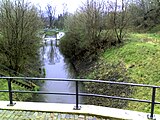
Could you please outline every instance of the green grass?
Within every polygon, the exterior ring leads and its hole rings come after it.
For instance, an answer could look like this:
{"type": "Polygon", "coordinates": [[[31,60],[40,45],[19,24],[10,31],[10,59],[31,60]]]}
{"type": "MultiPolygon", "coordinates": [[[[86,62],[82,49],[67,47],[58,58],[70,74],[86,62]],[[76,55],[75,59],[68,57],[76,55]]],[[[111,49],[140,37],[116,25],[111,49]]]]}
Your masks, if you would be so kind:
{"type": "Polygon", "coordinates": [[[52,36],[58,33],[59,32],[51,31],[47,31],[43,33],[47,34],[45,35],[52,36]]]}
{"type": "Polygon", "coordinates": [[[155,80],[158,81],[160,77],[160,76],[156,76],[156,78],[155,79],[155,74],[153,74],[154,72],[158,73],[154,70],[156,70],[160,69],[159,64],[160,66],[160,49],[159,45],[149,44],[151,43],[145,43],[131,42],[125,45],[120,48],[113,48],[105,52],[104,56],[107,62],[116,62],[120,61],[124,62],[126,66],[134,78],[139,78],[141,75],[143,79],[136,81],[139,83],[143,83],[145,80],[145,84],[148,80],[148,83],[152,82],[155,83],[155,80]],[[150,73],[152,72],[153,72],[151,76],[150,73]],[[154,78],[154,82],[153,80],[154,78]],[[133,66],[135,67],[132,67],[133,66]],[[146,80],[147,78],[147,81],[146,80]]]}
{"type": "MultiPolygon", "coordinates": [[[[158,34],[143,34],[133,33],[129,35],[131,41],[122,46],[118,48],[112,48],[106,51],[103,55],[103,57],[107,63],[115,63],[120,61],[124,62],[130,77],[132,78],[132,80],[127,82],[134,82],[138,83],[143,84],[157,85],[160,86],[160,45],[159,43],[160,39],[160,35],[158,34]],[[149,41],[145,41],[146,38],[149,38],[149,41]],[[154,40],[154,42],[152,41],[150,40],[154,40]],[[156,38],[156,43],[155,41],[156,38]]],[[[151,98],[151,89],[141,88],[137,88],[135,92],[132,97],[140,99],[146,99],[150,100],[151,98]]],[[[137,110],[139,111],[150,112],[150,105],[148,104],[144,104],[140,103],[130,102],[129,105],[128,109],[137,110]]],[[[156,100],[160,102],[160,89],[158,93],[157,91],[157,95],[156,100]]],[[[160,113],[160,106],[156,106],[155,112],[158,113],[160,113]]]]}
{"type": "Polygon", "coordinates": [[[45,34],[49,36],[52,36],[58,33],[59,32],[61,31],[59,30],[51,29],[48,29],[44,30],[40,30],[39,33],[41,35],[45,34]]]}
{"type": "Polygon", "coordinates": [[[154,44],[159,44],[160,42],[160,34],[154,33],[132,33],[128,35],[128,36],[131,41],[144,42],[148,42],[154,44]]]}
{"type": "Polygon", "coordinates": [[[59,30],[53,29],[46,29],[48,30],[44,30],[44,34],[49,35],[47,36],[52,36],[58,34],[59,32],[59,30]]]}
{"type": "MultiPolygon", "coordinates": [[[[13,100],[23,101],[29,99],[33,98],[32,97],[32,94],[30,93],[14,93],[13,96],[13,100]]],[[[6,79],[0,79],[0,89],[3,90],[8,90],[8,84],[6,79]]],[[[25,88],[20,86],[13,83],[12,84],[12,90],[20,90],[24,91],[22,90],[26,91],[29,90],[25,88]]],[[[0,95],[0,97],[1,95],[0,100],[9,100],[9,96],[8,93],[1,92],[0,95]]]]}

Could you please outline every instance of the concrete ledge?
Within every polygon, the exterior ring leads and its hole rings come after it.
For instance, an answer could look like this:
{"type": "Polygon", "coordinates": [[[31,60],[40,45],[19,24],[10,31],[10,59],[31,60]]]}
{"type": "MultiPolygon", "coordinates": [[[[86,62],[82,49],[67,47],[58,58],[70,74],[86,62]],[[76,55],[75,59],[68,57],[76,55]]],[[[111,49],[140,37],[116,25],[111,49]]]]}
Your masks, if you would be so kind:
{"type": "MultiPolygon", "coordinates": [[[[0,109],[17,110],[37,111],[46,112],[51,112],[64,113],[77,114],[92,115],[106,117],[117,118],[129,120],[148,120],[147,117],[148,114],[149,116],[149,113],[138,112],[134,111],[118,109],[115,108],[103,107],[91,105],[81,105],[81,110],[73,110],[74,104],[67,104],[49,103],[31,102],[14,102],[17,103],[13,106],[7,106],[9,103],[9,101],[0,101],[0,109]]],[[[156,120],[160,120],[160,115],[155,115],[156,120]]]]}

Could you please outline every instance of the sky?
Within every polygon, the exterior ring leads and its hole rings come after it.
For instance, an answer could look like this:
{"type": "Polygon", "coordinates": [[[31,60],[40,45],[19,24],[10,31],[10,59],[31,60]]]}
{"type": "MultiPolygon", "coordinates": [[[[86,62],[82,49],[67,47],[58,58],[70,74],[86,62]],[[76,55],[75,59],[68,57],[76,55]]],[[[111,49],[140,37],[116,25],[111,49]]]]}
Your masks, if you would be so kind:
{"type": "Polygon", "coordinates": [[[83,3],[87,0],[26,0],[36,5],[37,6],[41,6],[41,9],[44,10],[45,10],[45,5],[46,7],[48,3],[49,4],[52,6],[56,6],[56,11],[59,13],[63,13],[63,8],[65,7],[63,7],[65,3],[67,6],[68,11],[67,9],[67,11],[71,13],[74,13],[79,6],[83,4],[81,3],[83,3]]]}

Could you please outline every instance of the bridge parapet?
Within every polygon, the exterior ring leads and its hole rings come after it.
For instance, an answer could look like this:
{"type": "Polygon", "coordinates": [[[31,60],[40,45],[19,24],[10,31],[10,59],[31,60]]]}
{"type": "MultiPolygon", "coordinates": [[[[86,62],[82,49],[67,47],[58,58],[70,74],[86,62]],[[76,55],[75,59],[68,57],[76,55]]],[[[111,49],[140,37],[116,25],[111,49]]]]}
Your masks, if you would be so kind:
{"type": "MultiPolygon", "coordinates": [[[[66,104],[52,103],[48,103],[30,102],[16,102],[16,105],[14,106],[7,106],[7,105],[9,101],[0,101],[0,109],[3,110],[3,109],[6,110],[26,111],[39,112],[57,113],[61,113],[74,115],[79,114],[77,115],[90,116],[94,116],[98,118],[108,119],[110,120],[109,118],[123,119],[128,120],[148,120],[147,115],[149,114],[147,113],[139,112],[135,111],[125,110],[113,108],[105,107],[90,105],[81,105],[81,110],[73,110],[73,104],[66,104]]],[[[156,120],[158,120],[160,119],[160,115],[155,114],[157,115],[155,115],[156,120]]]]}
{"type": "MultiPolygon", "coordinates": [[[[68,111],[63,111],[64,107],[59,104],[56,104],[59,106],[61,106],[62,111],[58,111],[61,112],[77,113],[90,114],[107,117],[111,117],[125,119],[129,119],[132,117],[133,120],[136,118],[136,120],[150,119],[160,119],[160,115],[154,115],[154,107],[157,103],[158,104],[160,105],[160,102],[155,101],[156,93],[156,89],[160,89],[160,86],[156,86],[140,84],[126,83],[121,82],[117,82],[98,80],[80,79],[70,79],[52,78],[40,78],[22,77],[1,77],[0,79],[7,79],[8,81],[8,91],[4,90],[0,90],[0,92],[8,92],[9,94],[9,107],[7,107],[7,109],[12,108],[12,110],[15,106],[16,109],[17,104],[14,106],[14,103],[12,99],[12,93],[26,93],[45,94],[51,94],[70,95],[75,95],[76,97],[76,104],[74,108],[74,109],[70,107],[72,105],[69,105],[69,109],[66,109],[68,111]],[[92,82],[106,84],[113,84],[120,85],[135,86],[149,88],[152,90],[152,97],[151,95],[152,100],[145,100],[130,98],[116,96],[112,96],[96,94],[83,93],[79,93],[79,83],[82,82],[92,82]],[[11,87],[12,82],[10,81],[13,79],[19,79],[24,80],[22,79],[29,80],[41,80],[60,81],[71,81],[76,83],[76,93],[57,93],[53,92],[37,91],[28,91],[12,90],[12,85],[11,87]],[[124,110],[113,108],[102,107],[87,105],[79,105],[79,96],[90,96],[107,98],[124,100],[128,101],[141,102],[152,104],[151,105],[150,113],[145,113],[132,111],[124,110]],[[84,112],[88,107],[90,109],[85,111],[87,112],[82,113],[84,112]],[[140,118],[142,119],[137,119],[137,117],[136,116],[142,117],[140,118]],[[130,116],[130,118],[126,118],[129,116],[130,116]]],[[[52,107],[54,108],[55,106],[56,110],[54,111],[58,110],[55,103],[52,107]]],[[[49,108],[41,107],[45,110],[49,108]]],[[[67,108],[68,105],[65,105],[65,108],[67,108]]],[[[48,105],[47,104],[46,102],[44,106],[48,105]]],[[[16,102],[16,103],[20,104],[20,102],[16,102]]],[[[5,109],[2,107],[0,107],[1,109],[5,109]]],[[[28,110],[32,110],[31,108],[28,110]]],[[[37,104],[38,106],[38,103],[34,103],[37,104]]],[[[42,108],[40,111],[42,110],[43,112],[42,108]]],[[[6,103],[5,106],[6,108],[6,103]]],[[[24,106],[26,105],[21,105],[24,106]]]]}

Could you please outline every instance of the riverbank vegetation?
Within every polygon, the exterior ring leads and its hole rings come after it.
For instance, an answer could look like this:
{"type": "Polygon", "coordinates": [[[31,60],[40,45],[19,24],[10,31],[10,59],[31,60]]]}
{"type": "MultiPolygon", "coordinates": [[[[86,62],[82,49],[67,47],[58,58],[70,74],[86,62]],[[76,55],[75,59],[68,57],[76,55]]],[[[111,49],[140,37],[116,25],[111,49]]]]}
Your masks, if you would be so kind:
{"type": "MultiPolygon", "coordinates": [[[[17,0],[13,1],[7,0],[2,0],[0,3],[0,59],[1,57],[0,66],[0,74],[3,76],[33,76],[38,77],[41,75],[39,67],[40,68],[41,66],[40,57],[38,52],[40,48],[40,40],[37,36],[38,29],[42,29],[41,28],[42,23],[38,15],[38,12],[36,8],[30,4],[26,2],[17,0]]],[[[14,100],[23,100],[28,99],[32,97],[32,95],[26,94],[25,95],[19,94],[14,94],[14,100]]],[[[19,85],[15,84],[16,82],[13,83],[13,88],[23,90],[27,90],[27,89],[19,85]]],[[[7,86],[7,81],[3,81],[0,87],[0,88],[4,89],[2,88],[8,89],[7,86]]],[[[4,99],[6,99],[6,97],[4,94],[4,99]]]]}
{"type": "MultiPolygon", "coordinates": [[[[124,82],[139,83],[144,84],[159,85],[159,70],[160,46],[159,48],[160,37],[159,33],[160,19],[158,15],[160,12],[160,2],[152,0],[152,1],[147,0],[127,1],[123,0],[120,2],[117,0],[110,2],[98,2],[94,0],[87,0],[86,4],[83,5],[74,15],[70,15],[65,21],[65,26],[66,34],[64,38],[60,41],[60,48],[62,53],[72,62],[75,67],[78,74],[78,78],[83,78],[98,79],[124,82]]],[[[129,87],[97,84],[85,84],[85,91],[90,92],[102,94],[113,95],[149,100],[151,99],[151,90],[142,88],[129,87]]],[[[113,107],[123,108],[147,112],[149,112],[150,106],[149,104],[145,104],[133,102],[127,102],[110,99],[105,99],[95,98],[96,99],[87,98],[86,102],[90,104],[103,105],[113,107]]],[[[160,110],[159,106],[156,106],[155,112],[160,114],[160,110]]],[[[160,95],[157,91],[156,101],[160,101],[159,97],[160,95]]]]}
{"type": "MultiPolygon", "coordinates": [[[[87,1],[85,5],[80,8],[78,12],[73,15],[68,16],[68,17],[65,21],[65,28],[67,32],[65,36],[62,41],[61,39],[60,46],[61,51],[65,56],[65,57],[69,58],[73,63],[78,64],[78,61],[83,61],[87,62],[94,61],[99,53],[100,52],[107,48],[110,48],[111,46],[115,46],[118,44],[123,43],[123,39],[126,25],[127,18],[128,19],[126,15],[125,16],[126,11],[123,5],[120,9],[124,12],[117,12],[117,2],[116,6],[110,7],[109,4],[105,4],[103,0],[103,2],[87,1]],[[113,11],[114,12],[109,12],[109,11],[113,11]]],[[[122,4],[126,4],[123,1],[122,4]]]]}

